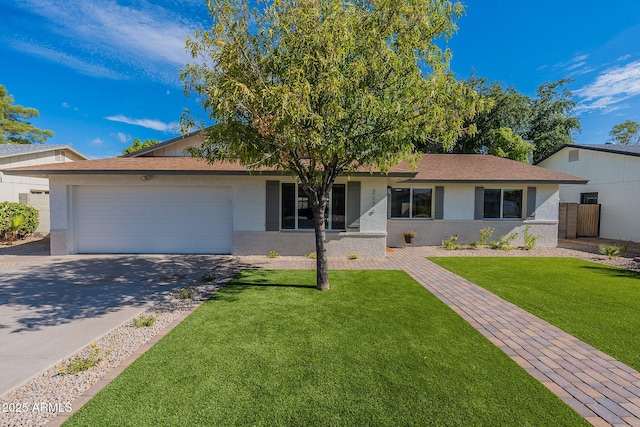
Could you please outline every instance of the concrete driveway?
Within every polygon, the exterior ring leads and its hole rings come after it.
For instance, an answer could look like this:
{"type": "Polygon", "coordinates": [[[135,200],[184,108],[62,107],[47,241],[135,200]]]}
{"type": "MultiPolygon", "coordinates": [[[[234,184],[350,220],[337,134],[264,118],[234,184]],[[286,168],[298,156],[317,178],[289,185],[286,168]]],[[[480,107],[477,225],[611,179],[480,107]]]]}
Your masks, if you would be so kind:
{"type": "Polygon", "coordinates": [[[180,255],[108,256],[69,256],[61,257],[0,255],[0,395],[19,385],[38,373],[94,341],[120,324],[144,311],[150,304],[190,282],[219,262],[221,257],[180,255]]]}

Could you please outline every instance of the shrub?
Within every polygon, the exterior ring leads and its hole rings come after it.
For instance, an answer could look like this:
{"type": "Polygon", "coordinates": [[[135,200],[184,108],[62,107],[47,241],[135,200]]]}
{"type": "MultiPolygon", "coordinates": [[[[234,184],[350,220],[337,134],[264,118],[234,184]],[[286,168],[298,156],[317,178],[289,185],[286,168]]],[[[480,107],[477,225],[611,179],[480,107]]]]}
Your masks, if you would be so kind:
{"type": "Polygon", "coordinates": [[[454,235],[449,237],[449,238],[444,240],[442,245],[444,249],[449,250],[458,250],[462,248],[462,246],[461,245],[457,243],[458,239],[458,235],[454,235]]]}
{"type": "Polygon", "coordinates": [[[175,296],[179,299],[189,299],[193,298],[194,292],[193,286],[189,286],[188,288],[181,288],[179,292],[175,296]]]}
{"type": "Polygon", "coordinates": [[[215,281],[216,280],[216,276],[215,274],[210,272],[211,273],[206,273],[201,276],[201,281],[205,283],[210,283],[215,281]]]}
{"type": "Polygon", "coordinates": [[[306,257],[310,259],[317,259],[317,256],[316,252],[312,252],[306,255],[306,257]]]}
{"type": "Polygon", "coordinates": [[[155,324],[156,319],[155,317],[151,315],[148,316],[142,315],[139,316],[133,319],[133,322],[136,328],[149,327],[153,326],[154,322],[155,324]]]}
{"type": "Polygon", "coordinates": [[[403,232],[403,236],[407,238],[415,238],[417,235],[418,234],[414,231],[410,230],[403,232]]]}
{"type": "Polygon", "coordinates": [[[489,227],[485,227],[480,230],[479,234],[478,245],[483,246],[489,245],[489,241],[491,236],[495,230],[495,228],[489,227]]]}
{"type": "Polygon", "coordinates": [[[606,255],[610,259],[614,258],[620,255],[620,250],[622,249],[618,246],[612,245],[600,245],[599,247],[599,251],[602,255],[606,255]]]}
{"type": "Polygon", "coordinates": [[[530,231],[531,227],[532,226],[528,225],[525,228],[523,237],[524,239],[524,247],[527,251],[528,250],[535,248],[537,240],[542,236],[532,235],[530,231]]]}
{"type": "Polygon", "coordinates": [[[22,217],[22,223],[15,229],[15,239],[22,239],[35,232],[39,224],[39,212],[35,207],[13,202],[0,202],[0,240],[8,240],[12,234],[11,223],[15,218],[22,217]]]}
{"type": "Polygon", "coordinates": [[[267,255],[268,258],[277,258],[279,255],[277,251],[271,250],[267,255]]]}
{"type": "Polygon", "coordinates": [[[75,374],[86,370],[97,365],[104,358],[111,354],[111,349],[103,353],[99,347],[97,347],[95,343],[91,344],[91,349],[89,354],[86,358],[77,357],[64,367],[59,368],[61,372],[66,372],[71,374],[75,374]]]}
{"type": "Polygon", "coordinates": [[[358,254],[356,253],[352,253],[348,255],[348,259],[353,260],[358,259],[360,258],[358,254]]]}
{"type": "Polygon", "coordinates": [[[512,249],[512,243],[514,239],[518,236],[519,232],[515,232],[505,236],[500,236],[499,241],[492,241],[489,246],[493,249],[499,249],[503,250],[508,251],[512,249]]]}

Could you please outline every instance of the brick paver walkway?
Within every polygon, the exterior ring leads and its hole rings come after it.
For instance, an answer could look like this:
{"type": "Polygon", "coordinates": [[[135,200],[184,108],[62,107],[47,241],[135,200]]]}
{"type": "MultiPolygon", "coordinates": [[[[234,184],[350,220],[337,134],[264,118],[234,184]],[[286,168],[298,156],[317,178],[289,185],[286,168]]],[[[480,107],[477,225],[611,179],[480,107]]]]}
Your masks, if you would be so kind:
{"type": "MultiPolygon", "coordinates": [[[[404,248],[388,254],[387,259],[371,260],[331,259],[330,269],[402,269],[454,310],[470,324],[502,350],[534,377],[595,426],[640,426],[640,373],[539,318],[460,277],[428,261],[420,248],[404,248]]],[[[306,269],[315,267],[315,261],[292,257],[286,258],[268,259],[261,257],[250,257],[249,263],[257,267],[283,269],[306,269]]]]}

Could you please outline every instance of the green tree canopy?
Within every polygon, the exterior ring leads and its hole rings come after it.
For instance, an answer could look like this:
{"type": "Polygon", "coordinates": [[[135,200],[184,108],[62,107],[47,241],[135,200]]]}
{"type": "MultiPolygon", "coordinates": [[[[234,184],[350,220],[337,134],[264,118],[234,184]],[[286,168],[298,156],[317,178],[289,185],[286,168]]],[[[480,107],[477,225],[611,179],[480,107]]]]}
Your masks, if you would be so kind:
{"type": "Polygon", "coordinates": [[[640,123],[630,120],[625,121],[625,122],[615,125],[612,129],[609,134],[610,138],[610,142],[612,142],[624,145],[636,145],[640,144],[640,123]]]}
{"type": "MultiPolygon", "coordinates": [[[[564,87],[569,81],[563,80],[543,84],[538,87],[536,98],[531,98],[521,93],[512,87],[505,88],[498,82],[487,84],[487,79],[471,77],[467,82],[490,103],[490,108],[480,112],[466,124],[467,132],[462,134],[454,146],[443,152],[491,154],[527,163],[532,155],[535,162],[546,156],[562,145],[573,143],[573,133],[580,129],[579,119],[570,116],[576,103],[571,99],[571,92],[564,87]]],[[[425,152],[437,151],[433,144],[428,143],[421,145],[425,152]]]]}
{"type": "Polygon", "coordinates": [[[122,152],[122,155],[126,155],[158,144],[161,141],[153,139],[144,140],[146,141],[142,142],[139,138],[135,138],[130,146],[126,147],[122,152]]]}
{"type": "Polygon", "coordinates": [[[12,143],[15,144],[25,144],[42,143],[54,134],[49,130],[42,130],[32,125],[28,120],[34,117],[38,118],[39,112],[34,108],[30,108],[19,105],[13,105],[14,101],[14,97],[8,94],[7,88],[0,84],[0,144],[12,143]]]}
{"type": "MultiPolygon", "coordinates": [[[[252,170],[265,166],[292,173],[298,179],[312,206],[316,236],[318,289],[329,289],[325,243],[325,211],[333,183],[338,175],[364,168],[386,170],[403,159],[417,160],[413,141],[432,136],[448,147],[456,141],[464,121],[472,116],[481,103],[472,88],[455,80],[448,67],[450,53],[440,47],[456,30],[455,20],[463,13],[462,3],[442,0],[414,0],[407,2],[388,0],[277,0],[261,2],[257,8],[250,8],[247,0],[213,0],[208,3],[213,23],[210,29],[198,32],[187,40],[187,49],[196,61],[187,65],[182,74],[187,94],[193,90],[200,96],[202,105],[216,125],[204,130],[205,140],[201,148],[192,150],[192,154],[212,160],[238,160],[252,170]]],[[[185,115],[182,128],[194,126],[193,120],[185,115]]]]}
{"type": "Polygon", "coordinates": [[[545,83],[539,86],[536,97],[532,102],[533,113],[528,131],[523,139],[531,141],[535,147],[533,161],[537,163],[565,144],[574,144],[573,134],[581,129],[579,118],[570,117],[577,103],[572,100],[572,93],[565,87],[571,80],[563,79],[558,81],[545,83]]]}

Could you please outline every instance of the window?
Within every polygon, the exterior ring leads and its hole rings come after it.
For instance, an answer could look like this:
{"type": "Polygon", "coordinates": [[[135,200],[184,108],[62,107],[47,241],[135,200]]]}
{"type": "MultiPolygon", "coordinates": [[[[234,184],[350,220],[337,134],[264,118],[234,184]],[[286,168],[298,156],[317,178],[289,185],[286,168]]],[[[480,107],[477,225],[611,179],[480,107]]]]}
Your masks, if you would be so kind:
{"type": "Polygon", "coordinates": [[[505,219],[514,218],[522,218],[523,194],[523,189],[484,189],[484,218],[490,219],[494,218],[497,219],[501,218],[505,219]]]}
{"type": "MultiPolygon", "coordinates": [[[[303,190],[301,185],[290,183],[282,183],[281,216],[281,228],[302,230],[307,229],[314,230],[314,217],[310,199],[303,190]]],[[[328,230],[345,230],[346,185],[342,184],[334,184],[326,213],[327,222],[325,224],[328,230]]]]}
{"type": "Polygon", "coordinates": [[[391,218],[432,218],[432,190],[420,188],[392,188],[390,191],[391,218]]]}
{"type": "Polygon", "coordinates": [[[592,192],[588,193],[581,193],[580,198],[580,203],[583,204],[598,204],[598,193],[596,192],[592,192]]]}

